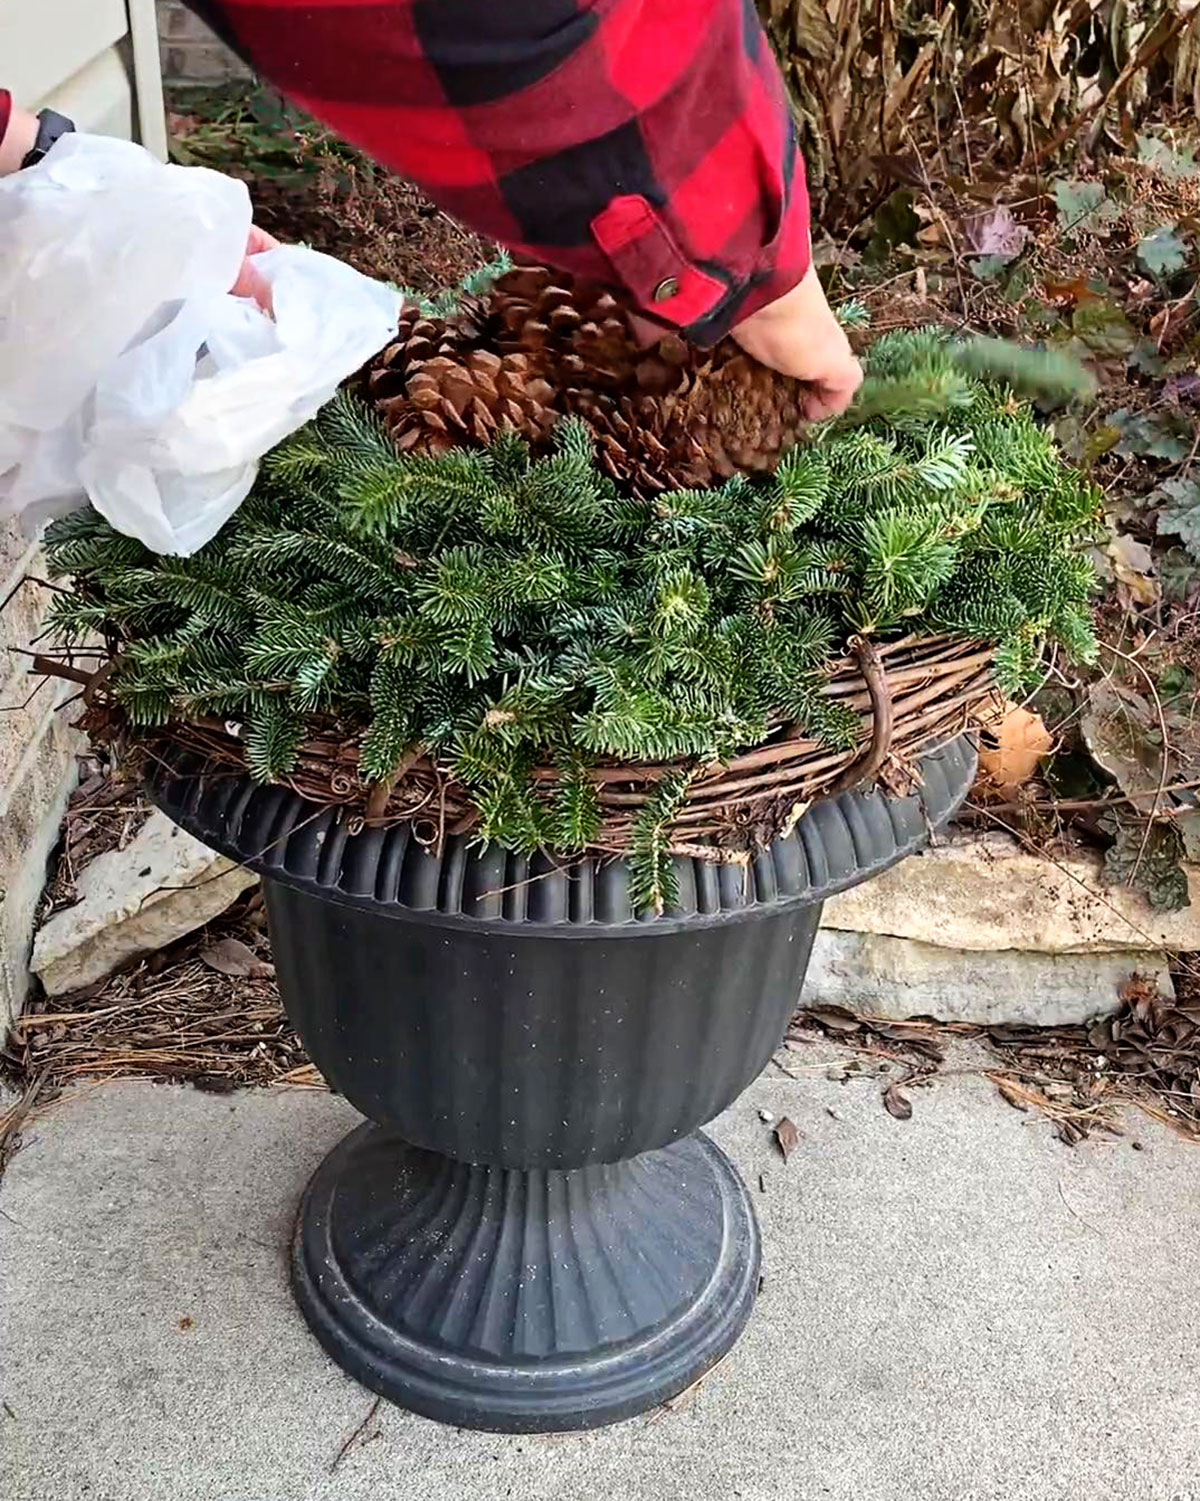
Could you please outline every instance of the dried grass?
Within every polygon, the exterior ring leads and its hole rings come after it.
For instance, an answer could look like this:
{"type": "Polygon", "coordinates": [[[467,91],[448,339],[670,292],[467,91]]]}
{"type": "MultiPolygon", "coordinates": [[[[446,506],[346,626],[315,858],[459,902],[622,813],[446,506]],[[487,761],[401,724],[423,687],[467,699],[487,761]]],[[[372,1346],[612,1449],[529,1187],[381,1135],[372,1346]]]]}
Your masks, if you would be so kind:
{"type": "Polygon", "coordinates": [[[878,203],[902,173],[913,147],[936,163],[939,174],[959,172],[997,184],[1022,164],[1037,168],[1059,156],[1123,148],[1140,125],[1172,115],[1193,121],[1200,116],[1200,12],[1187,0],[971,0],[955,5],[919,0],[906,5],[868,5],[859,0],[757,0],[790,90],[802,144],[825,227],[848,226],[878,203]]]}
{"type": "Polygon", "coordinates": [[[1071,1147],[1098,1131],[1113,1135],[1123,1135],[1122,1111],[1133,1106],[1189,1140],[1200,1143],[1200,986],[1186,970],[1178,976],[1179,994],[1174,1003],[1158,996],[1153,983],[1133,976],[1122,988],[1119,1007],[1112,1017],[1086,1027],[980,1026],[856,1015],[839,1007],[801,1008],[788,1034],[791,1042],[810,1042],[824,1035],[865,1057],[905,1068],[908,1076],[898,1081],[892,1075],[882,1083],[926,1084],[958,1069],[943,1069],[949,1043],[970,1038],[982,1045],[997,1063],[965,1070],[988,1079],[1014,1109],[1030,1111],[1050,1122],[1060,1140],[1071,1147]]]}
{"type": "Polygon", "coordinates": [[[247,1086],[278,1085],[321,1087],[321,1080],[284,1015],[274,979],[220,974],[206,963],[202,955],[220,938],[235,937],[261,956],[267,950],[258,892],[206,929],[120,973],[69,997],[36,998],[13,1026],[4,1056],[22,1083],[41,1076],[50,1092],[87,1079],[141,1077],[184,1081],[220,1093],[247,1086]]]}

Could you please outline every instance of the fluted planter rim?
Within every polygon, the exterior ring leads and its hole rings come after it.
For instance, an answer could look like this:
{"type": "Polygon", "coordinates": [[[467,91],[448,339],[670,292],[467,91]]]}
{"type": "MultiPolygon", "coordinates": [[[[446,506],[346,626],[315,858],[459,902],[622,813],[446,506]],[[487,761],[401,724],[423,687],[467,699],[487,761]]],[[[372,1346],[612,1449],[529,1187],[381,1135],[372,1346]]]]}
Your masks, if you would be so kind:
{"type": "Polygon", "coordinates": [[[629,901],[624,861],[587,858],[574,864],[472,847],[470,835],[449,836],[439,857],[427,852],[407,825],[353,832],[337,808],[319,808],[285,787],[260,785],[184,751],[147,771],[148,793],[167,814],[202,842],[267,878],[347,906],[366,907],[399,921],[479,932],[534,932],[569,939],[650,937],[677,930],[748,921],[771,911],[810,906],[874,876],[928,844],[931,831],[952,816],[973,773],[977,753],[971,736],[961,735],[920,758],[921,785],[908,797],[892,797],[878,789],[850,790],[813,803],[790,832],[744,864],[723,864],[693,857],[677,857],[680,903],[660,915],[637,912],[629,901]]]}

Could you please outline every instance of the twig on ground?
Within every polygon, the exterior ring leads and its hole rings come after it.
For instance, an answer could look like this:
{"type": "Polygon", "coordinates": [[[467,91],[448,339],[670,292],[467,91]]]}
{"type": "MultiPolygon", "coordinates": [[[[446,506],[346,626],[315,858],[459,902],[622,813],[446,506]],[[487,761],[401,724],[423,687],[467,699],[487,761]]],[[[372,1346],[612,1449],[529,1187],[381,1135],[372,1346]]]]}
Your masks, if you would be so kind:
{"type": "Polygon", "coordinates": [[[1087,1228],[1097,1235],[1103,1235],[1099,1228],[1079,1213],[1068,1200],[1064,1190],[1061,1175],[1057,1181],[1057,1186],[1059,1197],[1070,1214],[1078,1220],[1087,1228]]]}
{"type": "Polygon", "coordinates": [[[0,1125],[0,1174],[1,1176],[15,1149],[19,1131],[31,1112],[45,1084],[51,1069],[46,1064],[29,1084],[16,1104],[7,1113],[0,1125]]]}
{"type": "Polygon", "coordinates": [[[329,1474],[333,1473],[352,1447],[360,1438],[375,1416],[381,1406],[382,1398],[376,1397],[363,1420],[343,1444],[329,1466],[329,1474]]]}

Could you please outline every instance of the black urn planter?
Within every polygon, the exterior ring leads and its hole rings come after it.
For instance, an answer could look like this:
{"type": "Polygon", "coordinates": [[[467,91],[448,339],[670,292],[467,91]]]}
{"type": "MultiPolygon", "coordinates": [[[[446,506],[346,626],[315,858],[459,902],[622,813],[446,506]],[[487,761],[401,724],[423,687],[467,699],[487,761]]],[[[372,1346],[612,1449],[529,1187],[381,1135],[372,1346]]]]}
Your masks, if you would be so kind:
{"type": "Polygon", "coordinates": [[[310,1326],[335,1360],[367,1386],[417,1413],[462,1426],[509,1432],[583,1429],[631,1417],[683,1390],[727,1352],[748,1319],[759,1283],[760,1240],[751,1203],[733,1165],[698,1128],[724,1110],[768,1063],[796,1006],[824,899],[881,871],[922,846],[966,796],[976,761],[966,737],[924,757],[922,792],[905,800],[854,791],[815,803],[792,831],[744,868],[681,859],[679,907],[654,919],[633,912],[621,861],[567,868],[450,839],[442,856],[429,855],[405,827],[349,833],[338,814],[181,753],[153,773],[151,791],[163,809],[200,840],[262,873],[281,994],[290,1017],[327,1080],[369,1119],[329,1153],[304,1192],[292,1247],[292,1286],[310,1326]]]}

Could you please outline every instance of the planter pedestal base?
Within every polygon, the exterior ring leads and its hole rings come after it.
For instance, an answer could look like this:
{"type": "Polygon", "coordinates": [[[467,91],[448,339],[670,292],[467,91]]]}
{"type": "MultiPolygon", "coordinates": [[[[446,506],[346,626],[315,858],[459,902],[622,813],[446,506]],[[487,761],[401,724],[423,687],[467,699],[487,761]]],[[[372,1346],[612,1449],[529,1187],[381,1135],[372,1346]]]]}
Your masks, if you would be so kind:
{"type": "Polygon", "coordinates": [[[318,1168],[302,1200],[293,1243],[292,1284],[309,1325],[334,1359],[364,1384],[409,1409],[453,1425],[503,1432],[560,1431],[598,1426],[642,1413],[688,1387],[728,1351],[749,1317],[759,1279],[759,1233],[745,1188],[726,1156],[702,1133],[621,1163],[568,1170],[523,1170],[471,1165],[411,1146],[390,1130],[366,1123],[341,1142],[318,1168]]]}
{"type": "Polygon", "coordinates": [[[920,792],[900,799],[856,790],[818,798],[793,827],[742,867],[677,854],[678,901],[657,918],[636,909],[625,860],[555,860],[475,847],[471,833],[451,834],[434,854],[407,824],[357,829],[341,808],[317,808],[286,786],[260,786],[182,748],[154,759],[150,785],[159,804],[189,832],[263,875],[280,994],[316,1068],[369,1121],[337,1147],[316,1172],[301,1205],[292,1254],[293,1287],[309,1324],[335,1361],[369,1387],[410,1410],[456,1425],[504,1432],[578,1430],[630,1418],[684,1390],[721,1359],[746,1323],[758,1288],[759,1236],[747,1192],[730,1163],[697,1128],[719,1116],[768,1063],[795,1010],[825,898],[882,872],[922,847],[960,804],[975,774],[975,749],[965,736],[922,757],[920,792]]]}

